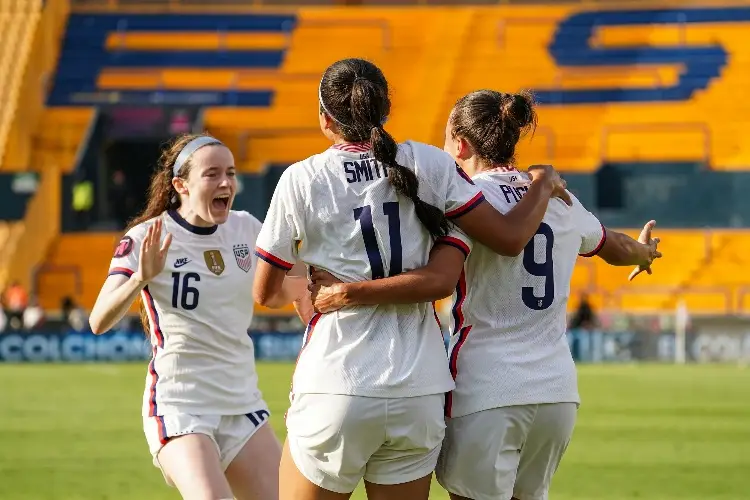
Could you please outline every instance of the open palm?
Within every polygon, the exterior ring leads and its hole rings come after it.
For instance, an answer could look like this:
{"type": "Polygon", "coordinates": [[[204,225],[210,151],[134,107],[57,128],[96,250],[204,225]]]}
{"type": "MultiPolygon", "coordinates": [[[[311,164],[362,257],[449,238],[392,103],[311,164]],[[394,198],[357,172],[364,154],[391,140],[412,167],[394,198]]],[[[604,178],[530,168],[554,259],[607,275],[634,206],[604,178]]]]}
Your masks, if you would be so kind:
{"type": "Polygon", "coordinates": [[[141,244],[139,255],[139,265],[138,274],[140,279],[145,282],[149,282],[155,277],[164,269],[168,251],[172,240],[172,236],[169,232],[164,239],[163,243],[160,241],[163,224],[162,219],[158,219],[147,228],[146,236],[141,244]]]}

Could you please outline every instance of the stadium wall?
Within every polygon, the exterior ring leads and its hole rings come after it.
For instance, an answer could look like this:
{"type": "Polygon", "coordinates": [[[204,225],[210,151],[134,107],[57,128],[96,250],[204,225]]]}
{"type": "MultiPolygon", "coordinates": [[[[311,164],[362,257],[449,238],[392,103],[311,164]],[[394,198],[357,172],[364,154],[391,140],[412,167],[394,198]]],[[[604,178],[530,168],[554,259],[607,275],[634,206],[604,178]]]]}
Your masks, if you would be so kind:
{"type": "Polygon", "coordinates": [[[742,118],[750,105],[741,96],[747,83],[750,51],[746,33],[750,6],[713,4],[699,7],[660,7],[658,3],[646,8],[601,5],[400,8],[307,8],[228,13],[189,13],[75,12],[70,16],[48,105],[54,107],[188,103],[207,105],[206,126],[249,153],[243,168],[256,171],[265,162],[290,162],[316,152],[323,143],[314,124],[316,88],[322,71],[332,62],[343,57],[367,57],[382,66],[392,85],[395,112],[388,126],[395,136],[442,144],[444,120],[456,98],[477,88],[532,89],[540,102],[540,126],[534,138],[523,145],[518,157],[525,163],[551,162],[563,170],[593,173],[604,162],[653,161],[696,162],[714,169],[745,170],[750,164],[750,144],[744,140],[748,125],[742,118]]]}
{"type": "MultiPolygon", "coordinates": [[[[151,357],[152,350],[141,331],[119,331],[99,337],[87,332],[63,331],[56,332],[43,331],[21,332],[6,332],[0,336],[0,363],[40,363],[123,362],[146,361],[151,357]]],[[[654,333],[636,330],[608,331],[594,331],[572,330],[567,335],[572,354],[578,363],[617,363],[647,361],[652,362],[673,362],[675,358],[675,335],[673,331],[665,331],[654,333]]],[[[686,339],[686,361],[699,363],[750,361],[750,335],[747,331],[747,324],[740,329],[727,329],[717,330],[709,328],[691,332],[686,339]]],[[[285,332],[252,330],[248,333],[254,342],[256,359],[263,361],[294,361],[298,356],[303,336],[302,332],[285,332]]],[[[445,336],[446,348],[449,339],[445,336]]]]}

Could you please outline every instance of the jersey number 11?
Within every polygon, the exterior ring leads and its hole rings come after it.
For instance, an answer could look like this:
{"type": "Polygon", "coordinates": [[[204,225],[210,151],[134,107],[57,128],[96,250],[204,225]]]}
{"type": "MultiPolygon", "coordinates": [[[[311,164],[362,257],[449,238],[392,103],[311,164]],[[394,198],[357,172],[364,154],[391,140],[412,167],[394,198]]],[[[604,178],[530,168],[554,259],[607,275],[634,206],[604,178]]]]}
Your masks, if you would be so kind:
{"type": "MultiPolygon", "coordinates": [[[[360,222],[365,248],[371,268],[371,279],[385,278],[382,256],[378,246],[377,239],[373,224],[372,206],[368,205],[354,209],[354,220],[360,222]]],[[[383,212],[388,218],[389,235],[391,256],[389,270],[389,276],[394,276],[402,272],[402,245],[400,227],[399,207],[398,202],[385,202],[383,206],[383,212]]]]}

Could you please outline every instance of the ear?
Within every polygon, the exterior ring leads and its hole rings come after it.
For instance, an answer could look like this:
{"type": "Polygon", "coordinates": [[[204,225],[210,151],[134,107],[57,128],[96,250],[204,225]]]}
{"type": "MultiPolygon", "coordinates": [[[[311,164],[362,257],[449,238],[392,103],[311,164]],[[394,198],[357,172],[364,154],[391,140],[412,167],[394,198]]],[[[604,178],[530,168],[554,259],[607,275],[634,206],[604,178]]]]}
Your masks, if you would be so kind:
{"type": "Polygon", "coordinates": [[[457,138],[457,155],[459,159],[465,160],[471,158],[474,154],[473,149],[470,143],[466,139],[462,138],[457,138]]]}
{"type": "Polygon", "coordinates": [[[172,180],[172,184],[178,194],[183,195],[188,195],[189,193],[186,181],[179,177],[174,177],[172,180]]]}

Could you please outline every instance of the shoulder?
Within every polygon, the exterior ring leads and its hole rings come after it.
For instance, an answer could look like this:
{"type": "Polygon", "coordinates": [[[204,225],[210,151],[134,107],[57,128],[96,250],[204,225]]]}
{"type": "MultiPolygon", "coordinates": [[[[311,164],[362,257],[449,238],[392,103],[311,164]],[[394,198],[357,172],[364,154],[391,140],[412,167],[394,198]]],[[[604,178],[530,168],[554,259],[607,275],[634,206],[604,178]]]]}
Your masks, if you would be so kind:
{"type": "Polygon", "coordinates": [[[434,185],[440,185],[444,182],[447,182],[450,177],[447,173],[458,167],[454,159],[447,153],[441,149],[431,145],[415,141],[406,141],[400,145],[399,149],[405,160],[405,166],[413,169],[419,176],[424,178],[434,185]]]}
{"type": "Polygon", "coordinates": [[[435,146],[421,142],[408,140],[399,145],[399,149],[403,150],[404,154],[410,155],[417,162],[423,162],[436,163],[454,166],[455,161],[450,155],[443,150],[435,146]]]}
{"type": "Polygon", "coordinates": [[[238,228],[245,230],[252,230],[259,231],[262,224],[257,218],[248,212],[243,210],[231,210],[227,222],[231,230],[238,228]]]}
{"type": "Polygon", "coordinates": [[[314,179],[319,172],[323,169],[325,164],[328,160],[326,153],[322,153],[292,164],[285,168],[279,177],[276,189],[283,190],[296,195],[304,192],[314,179]]]}
{"type": "Polygon", "coordinates": [[[122,235],[114,250],[114,258],[121,258],[126,257],[132,253],[137,248],[142,240],[143,240],[150,225],[156,219],[154,218],[140,223],[128,229],[124,235],[122,235]]]}

